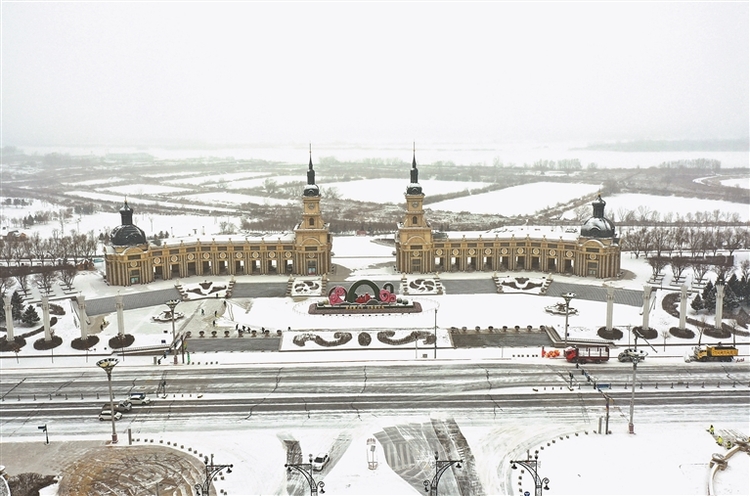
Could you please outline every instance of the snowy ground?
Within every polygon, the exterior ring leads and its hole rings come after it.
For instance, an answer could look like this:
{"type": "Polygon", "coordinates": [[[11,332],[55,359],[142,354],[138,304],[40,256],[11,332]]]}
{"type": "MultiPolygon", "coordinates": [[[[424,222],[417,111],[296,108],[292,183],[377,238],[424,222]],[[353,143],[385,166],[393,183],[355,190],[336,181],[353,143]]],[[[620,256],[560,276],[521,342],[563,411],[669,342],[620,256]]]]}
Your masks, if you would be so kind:
{"type": "MultiPolygon", "coordinates": [[[[519,470],[510,471],[510,459],[524,459],[527,451],[540,450],[540,474],[550,479],[548,494],[706,494],[709,462],[713,453],[725,453],[705,430],[710,423],[721,429],[750,434],[750,422],[741,420],[747,411],[705,416],[698,407],[693,421],[673,424],[670,411],[636,411],[636,435],[628,435],[626,413],[614,409],[610,426],[611,436],[594,434],[601,411],[590,413],[588,423],[551,417],[543,421],[531,412],[529,418],[466,416],[456,419],[476,458],[478,475],[487,494],[521,494],[534,488],[527,476],[518,486],[519,470]]],[[[188,444],[204,453],[216,453],[216,463],[234,463],[239,469],[214,484],[230,495],[263,494],[286,494],[285,449],[280,439],[298,439],[305,455],[330,449],[332,445],[345,446],[323,476],[328,494],[369,495],[402,495],[422,493],[403,480],[386,461],[388,456],[379,442],[376,447],[377,470],[367,469],[367,440],[388,427],[430,423],[430,418],[442,418],[447,414],[433,411],[429,417],[366,416],[357,420],[342,418],[334,421],[277,419],[271,424],[238,425],[223,431],[185,432],[165,424],[155,432],[144,432],[138,435],[188,444]]],[[[236,324],[274,329],[317,329],[400,327],[432,329],[437,318],[441,346],[440,360],[488,360],[507,359],[512,350],[484,349],[451,350],[446,347],[448,327],[547,324],[562,330],[564,317],[547,314],[543,308],[559,301],[559,297],[516,294],[494,295],[414,295],[427,308],[423,314],[395,317],[324,317],[307,315],[306,303],[287,298],[258,298],[251,300],[232,300],[234,320],[223,315],[216,324],[221,329],[234,329],[236,324]]],[[[401,276],[382,260],[391,257],[392,247],[372,242],[369,237],[334,237],[335,261],[352,270],[349,281],[365,278],[396,280],[401,276]]],[[[139,345],[158,344],[164,337],[164,325],[151,321],[164,307],[163,302],[154,302],[154,307],[125,311],[125,324],[129,332],[137,337],[139,345]]],[[[222,364],[271,361],[312,362],[329,360],[325,351],[265,353],[212,353],[210,359],[222,364]]],[[[728,469],[716,476],[718,494],[749,494],[750,457],[741,453],[731,459],[728,469]]],[[[594,338],[596,330],[605,323],[605,303],[573,300],[580,314],[570,317],[571,337],[594,338]]],[[[118,293],[144,293],[173,285],[170,281],[126,288],[109,288],[95,271],[76,278],[75,286],[88,300],[118,293]]],[[[619,288],[640,289],[651,273],[647,263],[624,254],[622,267],[635,277],[612,282],[619,288]]],[[[20,363],[8,357],[2,360],[3,369],[50,366],[49,352],[38,352],[28,345],[23,350],[20,363]]],[[[54,330],[66,343],[55,353],[75,354],[68,342],[79,335],[70,305],[54,330]]],[[[641,325],[640,308],[615,304],[614,326],[641,325]]],[[[682,347],[656,348],[660,353],[648,357],[668,367],[684,366],[682,347]]],[[[365,360],[401,360],[414,363],[414,350],[377,351],[365,360]]],[[[70,369],[93,366],[82,353],[68,358],[55,357],[54,367],[70,369]]],[[[651,316],[652,327],[665,328],[678,323],[657,305],[651,316]]],[[[100,345],[117,332],[117,319],[113,313],[104,317],[110,322],[101,333],[100,345]]],[[[207,299],[182,302],[177,309],[188,315],[196,314],[207,299]]],[[[129,357],[119,367],[151,367],[151,357],[129,357]]],[[[553,279],[601,286],[603,281],[554,275],[553,279]]],[[[432,452],[426,451],[421,458],[411,461],[429,473],[432,452]]],[[[336,361],[363,360],[361,352],[349,356],[347,351],[336,352],[336,361]]],[[[488,277],[492,274],[441,274],[442,278],[488,277]]],[[[283,278],[250,276],[252,281],[287,280],[283,278]]],[[[750,351],[743,343],[739,352],[746,358],[750,351]]],[[[29,441],[25,436],[14,437],[6,441],[29,441]]],[[[194,361],[209,360],[196,354],[194,361]]],[[[450,474],[443,482],[450,488],[450,474]]],[[[54,494],[54,486],[42,494],[54,494]]],[[[747,367],[742,361],[731,366],[747,367]]],[[[534,278],[544,274],[523,274],[534,278]]],[[[212,278],[216,284],[228,281],[212,278]]],[[[551,359],[528,358],[537,362],[551,359]]],[[[738,258],[749,257],[745,251],[738,258]]]]}

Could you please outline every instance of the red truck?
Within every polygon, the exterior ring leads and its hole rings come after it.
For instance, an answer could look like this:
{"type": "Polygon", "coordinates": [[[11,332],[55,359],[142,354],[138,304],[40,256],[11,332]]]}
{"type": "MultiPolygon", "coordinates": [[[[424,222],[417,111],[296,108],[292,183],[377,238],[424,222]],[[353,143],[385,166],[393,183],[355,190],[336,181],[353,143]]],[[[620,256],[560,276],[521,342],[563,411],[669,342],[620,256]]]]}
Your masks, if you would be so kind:
{"type": "Polygon", "coordinates": [[[606,346],[577,346],[573,347],[570,347],[565,350],[565,357],[568,362],[577,363],[601,363],[609,360],[609,348],[606,346]]]}

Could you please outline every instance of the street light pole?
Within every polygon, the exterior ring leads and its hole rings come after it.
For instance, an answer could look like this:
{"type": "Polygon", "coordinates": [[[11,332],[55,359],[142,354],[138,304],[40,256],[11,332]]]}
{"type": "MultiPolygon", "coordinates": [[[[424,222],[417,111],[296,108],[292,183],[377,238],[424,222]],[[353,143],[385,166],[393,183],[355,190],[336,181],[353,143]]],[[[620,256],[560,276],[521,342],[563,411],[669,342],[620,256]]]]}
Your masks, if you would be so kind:
{"type": "Polygon", "coordinates": [[[174,364],[178,364],[176,344],[175,321],[175,307],[181,302],[177,299],[173,299],[169,300],[165,303],[169,308],[171,313],[172,335],[172,346],[174,350],[174,364]]]}
{"type": "Polygon", "coordinates": [[[118,442],[118,438],[115,425],[115,413],[111,380],[111,375],[113,368],[117,365],[118,361],[116,358],[108,358],[97,361],[97,366],[101,367],[107,373],[110,401],[110,410],[112,433],[112,443],[115,444],[118,442]]]}
{"type": "Polygon", "coordinates": [[[312,471],[312,467],[313,455],[309,454],[309,463],[293,464],[286,464],[284,465],[288,473],[293,469],[302,474],[309,486],[311,496],[317,496],[319,492],[324,495],[325,491],[324,489],[325,483],[322,481],[315,482],[312,471]]]}
{"type": "Polygon", "coordinates": [[[214,465],[213,460],[213,454],[211,454],[211,462],[209,463],[208,457],[204,457],[205,473],[205,477],[202,484],[195,484],[194,488],[196,492],[196,496],[209,496],[209,490],[211,481],[215,475],[225,469],[227,469],[227,473],[232,473],[233,464],[225,465],[219,465],[221,464],[214,465]]]}
{"type": "Polygon", "coordinates": [[[549,490],[548,484],[550,479],[546,478],[541,478],[538,473],[538,451],[537,449],[533,460],[529,457],[525,460],[511,460],[512,470],[517,468],[516,464],[520,465],[528,470],[534,479],[535,487],[535,496],[542,496],[542,490],[549,490]]]}
{"type": "Polygon", "coordinates": [[[569,292],[561,295],[564,299],[566,304],[565,321],[565,329],[564,344],[567,348],[568,340],[568,321],[570,306],[570,301],[577,296],[575,293],[569,292]]]}
{"type": "Polygon", "coordinates": [[[436,359],[437,351],[437,313],[438,309],[439,308],[435,307],[434,312],[434,359],[436,359]]]}
{"type": "Polygon", "coordinates": [[[458,460],[439,460],[439,456],[436,450],[434,454],[435,462],[435,474],[432,479],[423,481],[425,491],[429,493],[429,496],[438,496],[438,487],[439,481],[445,471],[452,466],[456,464],[456,468],[461,468],[462,459],[458,460]]]}

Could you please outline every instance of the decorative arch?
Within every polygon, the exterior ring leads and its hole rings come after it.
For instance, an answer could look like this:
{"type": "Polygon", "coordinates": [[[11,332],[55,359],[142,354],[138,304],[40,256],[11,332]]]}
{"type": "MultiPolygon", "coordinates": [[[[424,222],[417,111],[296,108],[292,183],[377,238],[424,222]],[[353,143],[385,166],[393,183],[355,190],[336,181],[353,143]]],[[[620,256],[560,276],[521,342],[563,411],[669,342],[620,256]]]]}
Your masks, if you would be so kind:
{"type": "Polygon", "coordinates": [[[373,299],[379,299],[380,289],[376,284],[370,280],[364,280],[364,279],[356,282],[350,287],[347,293],[346,297],[346,301],[353,303],[356,301],[357,295],[357,289],[362,286],[366,286],[373,290],[373,299]]]}

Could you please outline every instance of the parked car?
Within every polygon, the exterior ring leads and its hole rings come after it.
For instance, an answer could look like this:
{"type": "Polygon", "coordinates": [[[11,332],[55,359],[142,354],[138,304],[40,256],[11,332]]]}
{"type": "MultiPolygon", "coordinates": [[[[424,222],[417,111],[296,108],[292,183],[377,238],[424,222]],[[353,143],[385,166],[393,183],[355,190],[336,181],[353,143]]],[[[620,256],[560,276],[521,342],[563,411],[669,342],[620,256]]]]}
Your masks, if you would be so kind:
{"type": "Polygon", "coordinates": [[[328,463],[329,459],[329,455],[326,453],[320,453],[312,460],[312,468],[314,471],[318,471],[322,470],[324,466],[328,463]]]}
{"type": "MultiPolygon", "coordinates": [[[[125,413],[132,411],[132,404],[130,400],[123,400],[118,402],[114,403],[114,409],[116,412],[125,413]]],[[[110,403],[105,403],[102,408],[104,410],[110,410],[110,403]]]]}
{"type": "MultiPolygon", "coordinates": [[[[99,415],[99,420],[102,421],[107,421],[112,419],[112,414],[111,410],[107,409],[108,410],[102,410],[99,415]]],[[[119,421],[122,417],[122,413],[118,412],[114,412],[114,419],[119,421]]]]}
{"type": "Polygon", "coordinates": [[[645,350],[641,349],[637,349],[627,348],[621,352],[618,356],[618,361],[623,362],[632,362],[635,357],[639,362],[644,360],[648,354],[645,350]]]}
{"type": "Polygon", "coordinates": [[[151,399],[146,396],[146,393],[140,392],[134,392],[129,394],[128,400],[134,405],[146,405],[151,403],[151,399]]]}

